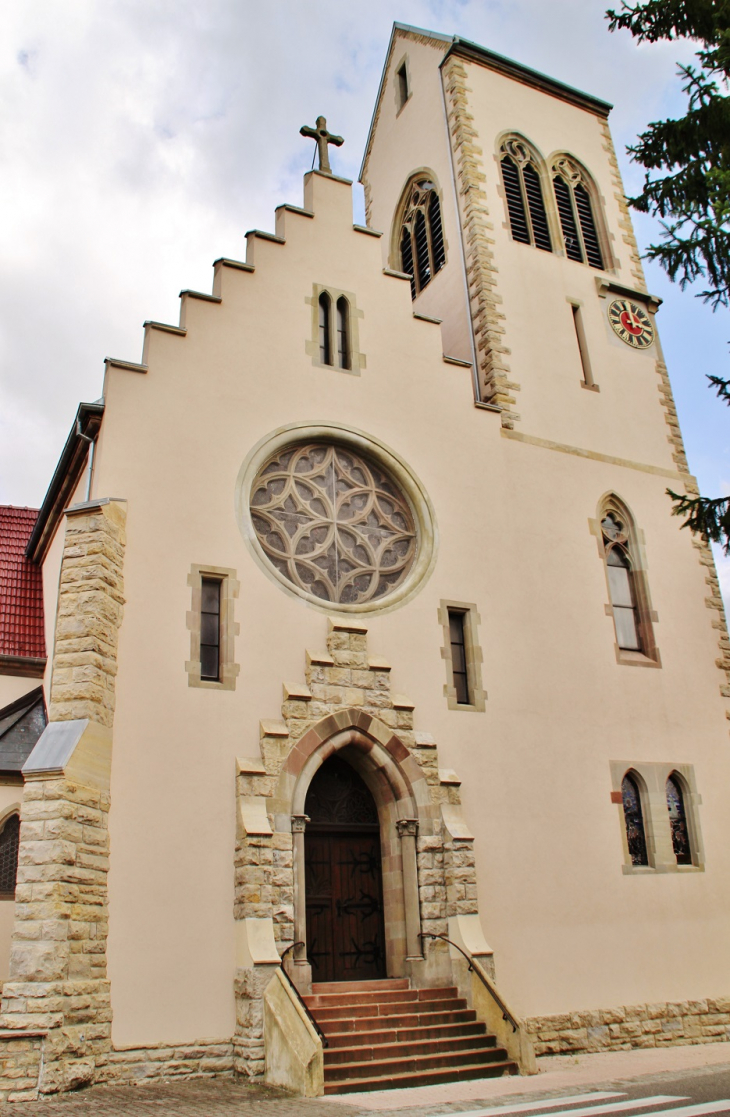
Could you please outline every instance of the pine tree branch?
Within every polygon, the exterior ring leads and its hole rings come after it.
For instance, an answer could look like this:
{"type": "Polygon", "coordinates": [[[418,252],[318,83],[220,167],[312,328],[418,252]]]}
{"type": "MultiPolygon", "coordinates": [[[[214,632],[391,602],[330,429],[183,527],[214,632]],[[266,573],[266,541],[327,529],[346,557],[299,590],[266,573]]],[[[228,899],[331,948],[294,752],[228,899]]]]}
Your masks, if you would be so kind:
{"type": "Polygon", "coordinates": [[[722,544],[724,555],[730,554],[730,497],[720,498],[707,498],[700,496],[695,497],[677,494],[667,488],[667,493],[673,501],[672,515],[687,517],[681,527],[686,528],[708,540],[722,544]]]}
{"type": "Polygon", "coordinates": [[[708,374],[707,378],[711,386],[715,388],[718,398],[724,401],[730,406],[730,380],[708,374]]]}

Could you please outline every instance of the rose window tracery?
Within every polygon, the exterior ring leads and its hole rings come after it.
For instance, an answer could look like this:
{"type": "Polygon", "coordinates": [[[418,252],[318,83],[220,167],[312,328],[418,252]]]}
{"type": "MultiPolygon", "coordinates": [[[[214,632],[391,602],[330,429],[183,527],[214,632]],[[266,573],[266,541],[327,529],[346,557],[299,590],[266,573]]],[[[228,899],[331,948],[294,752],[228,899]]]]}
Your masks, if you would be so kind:
{"type": "Polygon", "coordinates": [[[389,475],[378,465],[348,447],[323,443],[311,443],[282,449],[262,467],[252,487],[250,505],[252,521],[259,543],[270,562],[293,586],[324,601],[351,605],[381,600],[403,583],[413,566],[417,551],[417,534],[413,513],[403,493],[389,475]]]}

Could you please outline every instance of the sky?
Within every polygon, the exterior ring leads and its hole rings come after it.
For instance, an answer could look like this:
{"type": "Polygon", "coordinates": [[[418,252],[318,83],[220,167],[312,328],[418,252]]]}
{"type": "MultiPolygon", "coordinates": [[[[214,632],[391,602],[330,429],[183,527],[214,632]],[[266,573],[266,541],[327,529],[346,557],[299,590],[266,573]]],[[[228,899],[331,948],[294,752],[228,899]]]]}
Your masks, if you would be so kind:
{"type": "MultiPolygon", "coordinates": [[[[211,289],[214,258],[245,258],[245,232],[252,227],[273,230],[275,205],[301,202],[302,175],[311,165],[313,144],[299,137],[299,127],[322,114],[347,143],[332,155],[334,172],[356,180],[393,21],[463,36],[614,103],[610,120],[627,193],[640,190],[642,175],[624,151],[649,121],[684,112],[675,64],[689,61],[695,48],[686,42],[638,46],[628,32],[609,33],[602,2],[589,0],[371,0],[365,5],[319,0],[62,0],[4,0],[0,58],[0,503],[39,506],[80,402],[100,397],[105,356],[140,361],[144,319],[178,323],[180,289],[211,289]]],[[[730,320],[672,284],[656,265],[646,265],[648,288],[665,300],[657,319],[692,469],[706,495],[730,494],[727,408],[705,387],[704,374],[728,375],[730,320]]],[[[644,249],[659,233],[654,219],[634,215],[639,244],[644,249]]],[[[730,562],[717,555],[724,595],[730,602],[730,562]]],[[[360,188],[356,190],[356,220],[364,220],[360,188]]]]}

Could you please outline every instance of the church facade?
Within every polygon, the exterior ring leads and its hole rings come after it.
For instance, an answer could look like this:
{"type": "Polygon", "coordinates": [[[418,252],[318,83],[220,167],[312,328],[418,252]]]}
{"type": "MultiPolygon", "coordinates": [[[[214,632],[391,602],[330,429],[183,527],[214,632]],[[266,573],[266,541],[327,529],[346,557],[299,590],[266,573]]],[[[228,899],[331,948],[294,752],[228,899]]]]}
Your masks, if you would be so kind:
{"type": "MultiPolygon", "coordinates": [[[[89,1083],[237,1072],[313,1095],[368,1080],[342,1036],[326,1045],[346,989],[380,1004],[447,1002],[495,1035],[499,1058],[423,1062],[416,1078],[534,1070],[534,1055],[730,1039],[730,836],[727,815],[730,644],[711,550],[672,519],[667,490],[694,492],[655,322],[660,303],[647,290],[602,102],[471,43],[395,25],[362,166],[368,226],[353,225],[351,183],[324,169],[305,175],[303,203],[278,206],[274,233],[247,233],[245,259],[216,260],[211,293],[182,291],[179,325],[146,321],[141,362],[107,359],[101,402],[82,404],[41,510],[0,509],[3,621],[0,625],[0,1094],[20,1098],[89,1083]]],[[[391,1037],[379,1055],[394,1080],[402,1053],[391,1037]]]]}

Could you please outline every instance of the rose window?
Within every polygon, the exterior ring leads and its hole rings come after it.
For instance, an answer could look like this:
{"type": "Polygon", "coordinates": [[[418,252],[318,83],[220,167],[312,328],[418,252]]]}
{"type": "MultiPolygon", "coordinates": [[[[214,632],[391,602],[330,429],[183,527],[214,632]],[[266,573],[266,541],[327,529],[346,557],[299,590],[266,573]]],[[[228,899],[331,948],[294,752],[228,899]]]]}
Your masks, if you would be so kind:
{"type": "Polygon", "coordinates": [[[414,564],[417,551],[417,534],[413,512],[401,489],[379,465],[344,446],[321,443],[310,443],[280,450],[259,472],[251,489],[250,508],[254,530],[266,556],[280,574],[296,588],[326,602],[354,605],[383,599],[404,582],[414,564]]]}

